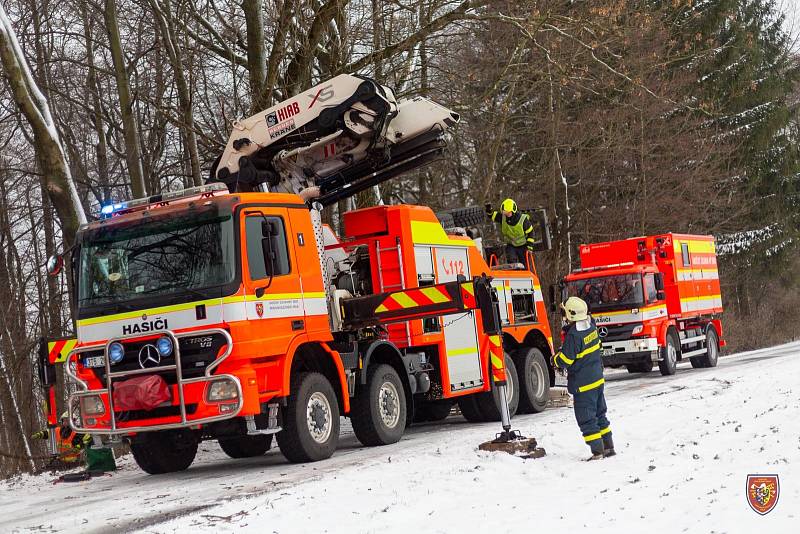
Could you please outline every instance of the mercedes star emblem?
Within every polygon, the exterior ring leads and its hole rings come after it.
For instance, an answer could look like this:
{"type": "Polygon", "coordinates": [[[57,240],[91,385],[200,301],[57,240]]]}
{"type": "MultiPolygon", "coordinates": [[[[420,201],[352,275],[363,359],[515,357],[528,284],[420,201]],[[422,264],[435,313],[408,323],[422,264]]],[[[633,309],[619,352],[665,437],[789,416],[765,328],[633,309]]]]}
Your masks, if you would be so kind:
{"type": "Polygon", "coordinates": [[[608,334],[608,329],[605,327],[599,327],[598,330],[599,335],[601,338],[605,338],[608,334]]]}
{"type": "Polygon", "coordinates": [[[160,365],[161,361],[161,356],[155,345],[147,344],[141,348],[138,354],[138,358],[140,366],[143,369],[150,367],[156,367],[160,365]]]}

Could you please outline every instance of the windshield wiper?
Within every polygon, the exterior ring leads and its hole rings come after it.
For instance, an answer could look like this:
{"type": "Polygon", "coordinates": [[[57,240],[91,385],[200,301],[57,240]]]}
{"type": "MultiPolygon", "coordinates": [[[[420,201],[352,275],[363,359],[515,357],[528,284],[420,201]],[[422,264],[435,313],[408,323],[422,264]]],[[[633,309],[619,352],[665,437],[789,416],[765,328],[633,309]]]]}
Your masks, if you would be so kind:
{"type": "Polygon", "coordinates": [[[209,298],[208,295],[199,291],[188,287],[176,285],[170,285],[166,286],[161,286],[145,291],[133,294],[137,296],[148,294],[152,294],[157,292],[162,291],[173,289],[177,289],[185,291],[205,299],[209,298]]]}

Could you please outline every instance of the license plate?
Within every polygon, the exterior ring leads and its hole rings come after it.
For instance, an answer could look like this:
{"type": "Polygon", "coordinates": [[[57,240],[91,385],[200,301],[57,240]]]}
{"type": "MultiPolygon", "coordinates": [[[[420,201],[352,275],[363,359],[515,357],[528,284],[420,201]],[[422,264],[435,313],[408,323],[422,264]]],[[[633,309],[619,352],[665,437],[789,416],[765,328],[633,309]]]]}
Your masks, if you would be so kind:
{"type": "Polygon", "coordinates": [[[603,356],[611,356],[615,354],[615,349],[611,348],[605,348],[607,349],[603,349],[603,356]]]}
{"type": "Polygon", "coordinates": [[[88,357],[84,359],[84,366],[88,368],[92,368],[103,367],[105,366],[105,362],[104,357],[100,356],[96,356],[92,357],[88,357]]]}

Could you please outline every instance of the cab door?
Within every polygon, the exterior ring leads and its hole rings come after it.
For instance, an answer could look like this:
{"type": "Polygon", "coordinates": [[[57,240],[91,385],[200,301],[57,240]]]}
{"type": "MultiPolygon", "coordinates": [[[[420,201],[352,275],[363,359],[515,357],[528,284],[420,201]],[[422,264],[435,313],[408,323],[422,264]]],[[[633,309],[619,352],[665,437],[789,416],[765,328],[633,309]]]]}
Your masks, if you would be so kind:
{"type": "Polygon", "coordinates": [[[250,208],[242,212],[240,224],[243,247],[242,257],[246,315],[250,328],[253,352],[261,356],[282,355],[286,353],[292,339],[305,331],[304,310],[302,291],[288,213],[288,209],[264,208],[250,208]]]}

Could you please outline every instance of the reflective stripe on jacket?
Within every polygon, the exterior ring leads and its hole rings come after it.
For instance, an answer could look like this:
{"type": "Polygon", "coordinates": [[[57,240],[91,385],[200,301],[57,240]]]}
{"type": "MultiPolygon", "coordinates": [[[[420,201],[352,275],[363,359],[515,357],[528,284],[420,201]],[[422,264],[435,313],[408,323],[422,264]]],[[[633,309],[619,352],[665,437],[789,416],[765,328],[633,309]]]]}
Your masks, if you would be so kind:
{"type": "Polygon", "coordinates": [[[589,319],[589,328],[582,330],[577,330],[577,324],[570,325],[560,351],[554,358],[554,362],[560,367],[568,371],[568,391],[572,394],[580,393],[594,389],[604,384],[602,360],[602,345],[594,322],[589,319]]]}

